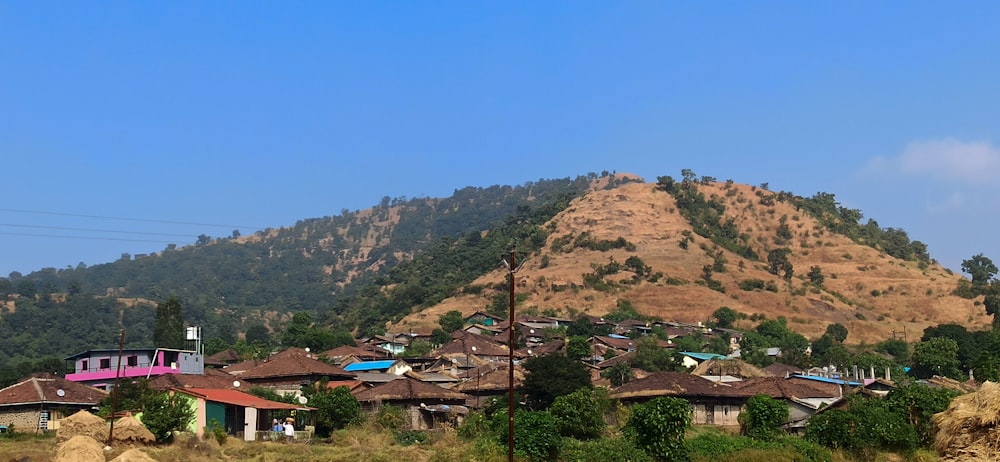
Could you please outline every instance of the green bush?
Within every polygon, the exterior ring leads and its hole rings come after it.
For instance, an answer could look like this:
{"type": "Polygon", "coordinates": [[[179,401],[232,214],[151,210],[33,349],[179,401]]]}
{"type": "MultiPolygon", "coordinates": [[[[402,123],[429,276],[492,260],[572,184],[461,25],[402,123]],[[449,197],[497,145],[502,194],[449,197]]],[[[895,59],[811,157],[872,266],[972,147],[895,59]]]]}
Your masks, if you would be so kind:
{"type": "Polygon", "coordinates": [[[748,399],[744,411],[738,416],[743,432],[751,438],[761,440],[770,440],[776,438],[781,432],[781,427],[788,418],[789,414],[788,405],[783,401],[777,400],[766,395],[758,394],[748,399]]]}
{"type": "MultiPolygon", "coordinates": [[[[559,452],[562,441],[556,420],[548,411],[534,411],[534,412],[515,410],[514,435],[515,453],[525,457],[532,461],[548,461],[555,460],[559,452]]],[[[508,443],[508,427],[507,412],[500,412],[494,415],[493,424],[498,443],[505,447],[508,443]]]]}
{"type": "Polygon", "coordinates": [[[548,411],[555,417],[561,435],[582,440],[599,438],[604,432],[606,425],[604,418],[604,414],[609,407],[609,402],[605,396],[603,400],[596,389],[582,388],[567,395],[557,397],[548,411]]]}
{"type": "Polygon", "coordinates": [[[669,397],[658,397],[646,403],[632,406],[630,410],[630,416],[623,430],[637,447],[641,448],[655,459],[663,461],[681,461],[688,460],[688,454],[684,442],[685,431],[690,426],[692,415],[691,409],[687,401],[679,398],[669,397]]]}
{"type": "Polygon", "coordinates": [[[159,443],[172,441],[174,431],[186,430],[188,426],[195,418],[195,410],[189,406],[185,399],[175,394],[162,393],[147,399],[142,417],[142,422],[153,434],[159,443]]]}
{"type": "Polygon", "coordinates": [[[816,444],[794,436],[784,436],[768,441],[755,440],[751,438],[714,432],[708,432],[686,440],[685,444],[692,459],[712,461],[725,460],[783,460],[827,462],[832,461],[832,454],[830,450],[816,444]]]}
{"type": "Polygon", "coordinates": [[[581,441],[571,438],[564,438],[560,455],[560,460],[567,462],[605,462],[610,461],[633,462],[652,462],[652,458],[626,438],[618,437],[616,438],[604,438],[587,441],[581,441]]]}
{"type": "Polygon", "coordinates": [[[373,416],[374,422],[381,428],[389,430],[402,430],[406,425],[406,415],[403,409],[399,407],[391,405],[382,405],[379,409],[373,416]]]}

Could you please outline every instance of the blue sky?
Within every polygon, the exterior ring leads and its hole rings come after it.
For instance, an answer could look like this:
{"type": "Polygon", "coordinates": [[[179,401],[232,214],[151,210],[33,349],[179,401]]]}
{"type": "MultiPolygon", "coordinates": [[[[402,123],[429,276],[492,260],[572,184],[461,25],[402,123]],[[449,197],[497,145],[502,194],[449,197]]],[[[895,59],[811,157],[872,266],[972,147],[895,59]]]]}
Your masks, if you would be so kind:
{"type": "Polygon", "coordinates": [[[996,2],[467,2],[25,2],[0,2],[0,196],[0,274],[109,262],[123,254],[155,253],[168,243],[191,244],[197,235],[225,236],[238,227],[243,234],[374,205],[383,196],[447,196],[460,187],[507,184],[609,171],[637,173],[649,181],[690,168],[696,173],[808,196],[822,190],[887,227],[901,228],[928,245],[932,257],[957,271],[962,260],[980,252],[1000,262],[1000,247],[992,233],[1000,222],[1000,147],[995,140],[1000,129],[1000,36],[995,23],[1000,7],[996,2]]]}

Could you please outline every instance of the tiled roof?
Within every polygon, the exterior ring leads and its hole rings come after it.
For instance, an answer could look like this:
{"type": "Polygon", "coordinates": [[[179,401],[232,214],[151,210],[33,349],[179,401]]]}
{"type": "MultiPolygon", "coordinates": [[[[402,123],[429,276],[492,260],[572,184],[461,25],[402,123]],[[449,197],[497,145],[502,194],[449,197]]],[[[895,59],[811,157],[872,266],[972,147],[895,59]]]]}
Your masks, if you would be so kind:
{"type": "Polygon", "coordinates": [[[215,402],[259,409],[278,410],[284,409],[287,410],[310,409],[301,405],[296,405],[272,401],[268,400],[236,390],[224,389],[196,388],[191,388],[187,389],[179,389],[178,391],[215,402]]]}
{"type": "Polygon", "coordinates": [[[360,392],[354,395],[360,401],[399,401],[425,399],[452,400],[466,400],[468,395],[423,382],[408,377],[403,377],[360,392]]]}
{"type": "Polygon", "coordinates": [[[490,338],[484,336],[463,331],[457,331],[451,335],[453,340],[432,352],[431,356],[441,356],[455,353],[482,356],[509,356],[507,348],[498,344],[490,338]]]}
{"type": "Polygon", "coordinates": [[[836,397],[838,394],[831,394],[829,390],[824,390],[801,381],[795,381],[777,377],[759,377],[755,378],[749,378],[741,382],[733,382],[731,386],[735,389],[744,391],[752,395],[760,394],[764,394],[774,398],[788,399],[795,398],[803,399],[806,398],[825,398],[836,397]]]}
{"type": "Polygon", "coordinates": [[[266,361],[251,369],[244,371],[239,377],[247,380],[287,377],[326,376],[332,379],[354,378],[354,374],[345,371],[341,368],[327,364],[314,358],[310,353],[298,348],[290,348],[282,352],[272,356],[266,361]]]}
{"type": "Polygon", "coordinates": [[[239,355],[234,349],[226,349],[205,358],[205,364],[210,365],[220,365],[231,364],[239,361],[239,355]]]}
{"type": "MultiPolygon", "coordinates": [[[[474,374],[465,381],[454,388],[455,390],[465,392],[478,392],[487,391],[508,390],[509,386],[509,370],[506,365],[490,370],[488,369],[483,371],[481,376],[477,377],[478,374],[474,374]]],[[[520,387],[523,382],[525,374],[519,367],[515,366],[514,373],[514,384],[515,388],[520,387]]]]}
{"type": "Polygon", "coordinates": [[[721,385],[700,377],[689,374],[677,372],[658,372],[639,380],[635,380],[613,390],[610,394],[610,398],[650,398],[662,396],[693,397],[748,397],[752,395],[743,391],[734,389],[726,385],[721,385]]]}
{"type": "Polygon", "coordinates": [[[50,374],[36,374],[15,384],[0,390],[0,406],[14,405],[35,404],[96,405],[109,395],[104,391],[50,374]]]}
{"type": "Polygon", "coordinates": [[[635,349],[636,347],[634,340],[627,338],[618,338],[607,336],[593,336],[594,341],[599,342],[618,350],[627,351],[635,349]]]}
{"type": "Polygon", "coordinates": [[[802,373],[803,369],[781,363],[776,362],[764,368],[763,369],[771,374],[776,377],[790,377],[790,376],[802,373]]]}
{"type": "Polygon", "coordinates": [[[335,360],[346,356],[353,355],[360,358],[367,358],[382,357],[387,358],[391,356],[391,352],[375,345],[365,344],[360,346],[350,345],[345,345],[322,352],[317,356],[326,357],[335,360]]]}
{"type": "Polygon", "coordinates": [[[239,378],[226,372],[216,369],[206,368],[203,374],[166,374],[160,375],[150,380],[150,387],[160,390],[165,390],[173,388],[215,388],[230,389],[235,388],[233,384],[239,378]]]}

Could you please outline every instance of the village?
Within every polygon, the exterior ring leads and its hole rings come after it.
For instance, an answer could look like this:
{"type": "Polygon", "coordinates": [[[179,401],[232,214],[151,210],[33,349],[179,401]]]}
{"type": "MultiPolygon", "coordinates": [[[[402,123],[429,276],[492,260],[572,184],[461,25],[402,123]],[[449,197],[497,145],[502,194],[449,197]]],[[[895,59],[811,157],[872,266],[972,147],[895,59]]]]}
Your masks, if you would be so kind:
{"type": "MultiPolygon", "coordinates": [[[[403,357],[408,346],[422,336],[406,333],[358,339],[357,344],[319,352],[293,347],[272,353],[267,358],[242,361],[232,349],[204,357],[198,346],[191,350],[148,349],[103,349],[87,351],[66,358],[73,371],[64,375],[36,374],[0,391],[0,423],[6,431],[39,432],[58,431],[62,420],[81,410],[95,412],[112,390],[116,380],[148,379],[152,389],[183,395],[196,413],[187,430],[202,437],[213,420],[221,424],[228,435],[248,441],[274,440],[272,422],[296,419],[295,441],[308,441],[314,437],[313,411],[301,389],[321,383],[329,388],[346,387],[367,413],[377,412],[381,406],[392,405],[405,410],[407,429],[421,431],[459,424],[467,414],[508,393],[509,363],[513,357],[515,389],[520,387],[526,375],[522,363],[528,358],[566,352],[566,339],[545,334],[562,331],[575,320],[555,317],[522,316],[513,325],[524,345],[511,353],[508,347],[510,322],[480,310],[464,318],[464,328],[451,333],[451,340],[422,357],[403,357]],[[294,399],[296,404],[266,400],[248,392],[257,386],[294,399]]],[[[680,323],[628,320],[613,322],[594,317],[579,318],[609,333],[588,338],[590,354],[582,358],[594,385],[610,389],[610,397],[627,406],[667,395],[688,401],[696,424],[739,428],[740,416],[749,397],[762,394],[784,402],[790,410],[783,427],[789,433],[801,433],[809,417],[842,404],[847,394],[883,396],[895,386],[889,371],[855,370],[839,373],[827,367],[802,369],[780,363],[780,349],[770,347],[767,352],[779,361],[763,369],[739,360],[740,331],[680,323]],[[609,378],[608,370],[630,364],[636,357],[637,339],[650,337],[654,329],[666,332],[668,339],[656,338],[657,347],[675,354],[688,372],[650,372],[628,366],[629,382],[609,378]],[[692,351],[675,351],[675,341],[689,335],[720,336],[731,343],[730,355],[692,351]]],[[[957,381],[935,377],[928,386],[962,387],[957,381]]]]}

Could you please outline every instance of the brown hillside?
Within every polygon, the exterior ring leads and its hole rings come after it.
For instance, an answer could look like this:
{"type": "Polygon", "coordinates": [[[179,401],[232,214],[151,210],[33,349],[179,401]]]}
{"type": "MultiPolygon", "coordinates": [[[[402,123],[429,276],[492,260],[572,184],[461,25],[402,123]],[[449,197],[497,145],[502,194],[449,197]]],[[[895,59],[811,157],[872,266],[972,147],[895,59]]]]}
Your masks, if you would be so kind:
{"type": "MultiPolygon", "coordinates": [[[[529,256],[517,276],[517,292],[528,297],[518,308],[526,313],[553,309],[565,315],[584,313],[600,316],[614,309],[618,299],[629,301],[642,314],[683,322],[706,321],[717,308],[727,306],[747,315],[758,313],[774,318],[784,315],[790,327],[811,338],[819,336],[829,323],[840,322],[850,330],[849,342],[877,342],[905,332],[911,342],[929,325],[952,322],[976,328],[989,325],[990,319],[972,301],[949,295],[961,278],[934,263],[922,270],[916,262],[903,261],[830,232],[789,202],[767,200],[773,193],[751,186],[718,182],[699,186],[706,197],[717,196],[726,204],[725,216],[733,218],[741,233],[747,233],[761,261],[752,261],[716,247],[711,241],[694,234],[686,251],[678,243],[692,227],[678,212],[673,196],[648,183],[628,183],[613,189],[593,191],[576,200],[546,226],[550,234],[545,248],[538,254],[529,256]],[[664,276],[657,281],[622,285],[608,292],[584,287],[583,274],[594,272],[592,265],[606,265],[612,258],[620,264],[633,255],[664,276]],[[795,274],[789,282],[767,272],[767,252],[787,246],[795,274]],[[573,246],[572,241],[585,232],[596,240],[615,240],[620,237],[635,245],[635,250],[597,251],[573,246]],[[696,283],[702,279],[703,267],[714,263],[710,254],[721,250],[727,261],[724,272],[711,276],[723,284],[725,294],[696,283]],[[775,284],[778,292],[741,290],[740,281],[758,279],[775,284]],[[776,244],[778,226],[783,215],[794,237],[784,245],[776,244]],[[819,266],[825,278],[822,289],[809,285],[806,276],[812,266],[819,266]],[[560,239],[570,243],[553,252],[553,243],[560,239]]],[[[488,306],[493,290],[484,290],[480,296],[465,295],[444,300],[441,304],[407,317],[389,330],[429,331],[437,326],[438,316],[452,309],[468,314],[488,306]]],[[[503,282],[506,274],[500,268],[474,282],[486,286],[503,282]]],[[[604,277],[610,282],[630,278],[633,273],[625,271],[604,277]]]]}

